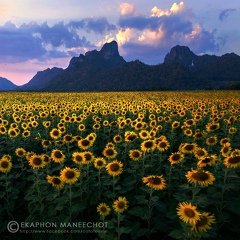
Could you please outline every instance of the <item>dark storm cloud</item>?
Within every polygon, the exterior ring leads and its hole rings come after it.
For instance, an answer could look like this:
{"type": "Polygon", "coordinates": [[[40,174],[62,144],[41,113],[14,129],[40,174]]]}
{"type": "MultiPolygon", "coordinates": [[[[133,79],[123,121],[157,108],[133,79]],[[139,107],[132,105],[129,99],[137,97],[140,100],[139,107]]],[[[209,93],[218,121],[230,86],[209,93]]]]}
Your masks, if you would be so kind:
{"type": "Polygon", "coordinates": [[[116,26],[112,24],[111,25],[105,17],[100,17],[102,18],[89,18],[83,19],[79,21],[72,21],[67,25],[70,27],[79,29],[83,29],[87,31],[88,32],[94,32],[98,34],[102,34],[109,31],[114,30],[116,30],[116,26]]]}
{"type": "Polygon", "coordinates": [[[226,18],[228,17],[231,12],[236,11],[236,9],[224,9],[226,10],[222,10],[219,15],[219,20],[222,21],[226,18]]]}

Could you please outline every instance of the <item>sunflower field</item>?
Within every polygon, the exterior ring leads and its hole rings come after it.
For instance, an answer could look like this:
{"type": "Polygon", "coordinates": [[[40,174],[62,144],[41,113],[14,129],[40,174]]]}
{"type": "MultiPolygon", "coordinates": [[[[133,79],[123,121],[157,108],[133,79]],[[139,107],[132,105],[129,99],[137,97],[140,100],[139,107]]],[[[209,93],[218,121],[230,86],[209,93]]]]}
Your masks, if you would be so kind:
{"type": "Polygon", "coordinates": [[[197,91],[195,92],[116,92],[94,93],[55,93],[9,92],[0,93],[0,232],[1,239],[79,239],[204,239],[239,239],[240,233],[240,91],[197,91]],[[9,222],[17,224],[17,228],[10,228],[9,222]]]}

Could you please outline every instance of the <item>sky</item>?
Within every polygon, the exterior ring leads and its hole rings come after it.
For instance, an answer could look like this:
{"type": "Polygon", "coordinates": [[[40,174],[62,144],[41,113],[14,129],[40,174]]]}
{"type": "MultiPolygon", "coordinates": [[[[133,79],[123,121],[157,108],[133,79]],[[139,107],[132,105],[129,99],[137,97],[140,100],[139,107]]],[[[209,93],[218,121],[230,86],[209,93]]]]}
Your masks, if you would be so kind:
{"type": "Polygon", "coordinates": [[[111,0],[13,0],[0,0],[0,77],[6,78],[18,85],[22,85],[30,81],[35,74],[48,68],[56,67],[67,68],[71,58],[95,49],[99,51],[105,42],[117,41],[120,55],[127,61],[133,61],[137,59],[147,64],[152,65],[163,63],[165,55],[176,45],[187,46],[197,55],[207,54],[220,56],[224,54],[233,52],[240,55],[240,1],[236,0],[188,0],[182,1],[160,0],[133,0],[129,1],[111,0]]]}

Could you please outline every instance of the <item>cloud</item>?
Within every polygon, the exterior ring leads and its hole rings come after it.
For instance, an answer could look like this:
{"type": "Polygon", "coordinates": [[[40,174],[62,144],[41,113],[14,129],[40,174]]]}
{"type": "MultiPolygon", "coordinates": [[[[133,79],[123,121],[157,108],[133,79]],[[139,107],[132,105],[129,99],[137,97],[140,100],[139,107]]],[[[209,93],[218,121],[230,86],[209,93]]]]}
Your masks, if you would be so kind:
{"type": "Polygon", "coordinates": [[[93,32],[99,34],[103,34],[109,31],[117,29],[115,28],[117,27],[113,24],[110,24],[106,18],[105,17],[101,17],[99,18],[86,18],[79,21],[70,21],[68,25],[69,27],[77,29],[83,29],[87,31],[88,32],[93,32]]]}
{"type": "Polygon", "coordinates": [[[131,16],[136,15],[136,9],[134,4],[125,3],[121,3],[120,6],[120,15],[123,16],[131,16]]]}
{"type": "Polygon", "coordinates": [[[237,10],[238,9],[224,9],[226,10],[222,10],[219,15],[219,20],[222,21],[229,16],[230,13],[237,10]]]}
{"type": "Polygon", "coordinates": [[[87,47],[93,47],[93,45],[87,40],[85,36],[81,37],[78,34],[76,29],[70,28],[62,22],[57,23],[50,27],[46,21],[42,24],[38,24],[34,22],[26,23],[18,27],[11,22],[7,22],[2,26],[0,26],[0,46],[1,44],[0,53],[1,57],[0,62],[23,62],[32,59],[37,59],[41,61],[51,58],[62,58],[69,57],[68,52],[70,50],[73,48],[77,49],[87,47]]]}
{"type": "Polygon", "coordinates": [[[117,33],[115,35],[115,40],[119,43],[120,51],[127,60],[142,59],[151,65],[157,62],[162,62],[167,51],[177,44],[182,45],[189,46],[196,54],[208,51],[215,51],[219,49],[215,39],[216,29],[212,30],[207,30],[199,23],[197,21],[192,9],[188,8],[184,2],[180,2],[179,4],[175,3],[168,9],[163,10],[155,6],[151,10],[148,16],[137,13],[134,7],[132,6],[133,11],[129,11],[129,14],[121,14],[118,23],[119,28],[117,33]]]}

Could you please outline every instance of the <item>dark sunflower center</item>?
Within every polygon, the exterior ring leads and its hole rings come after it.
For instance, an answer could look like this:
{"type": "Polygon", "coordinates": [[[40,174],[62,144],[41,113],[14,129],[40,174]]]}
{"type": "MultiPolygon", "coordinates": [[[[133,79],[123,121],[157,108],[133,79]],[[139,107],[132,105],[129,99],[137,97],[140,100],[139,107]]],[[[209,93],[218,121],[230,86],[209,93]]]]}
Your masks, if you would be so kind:
{"type": "Polygon", "coordinates": [[[189,144],[185,146],[185,149],[189,151],[193,150],[194,148],[195,147],[191,144],[189,144]]]}
{"type": "Polygon", "coordinates": [[[146,137],[147,135],[146,131],[145,133],[144,131],[142,134],[143,137],[146,137]]]}
{"type": "Polygon", "coordinates": [[[78,162],[82,162],[83,160],[82,156],[78,155],[75,157],[75,160],[78,162]]]}
{"type": "Polygon", "coordinates": [[[62,154],[60,151],[56,151],[54,154],[56,158],[62,158],[63,155],[62,154]]]}
{"type": "Polygon", "coordinates": [[[132,141],[137,137],[135,135],[131,135],[127,137],[128,139],[128,140],[132,141]]]}
{"type": "Polygon", "coordinates": [[[90,140],[88,141],[90,141],[94,140],[93,139],[92,135],[91,137],[90,135],[88,139],[90,140]]]}
{"type": "Polygon", "coordinates": [[[83,140],[82,141],[82,145],[85,146],[89,146],[90,143],[89,140],[85,139],[83,140]]]}
{"type": "Polygon", "coordinates": [[[206,181],[209,177],[209,175],[207,173],[203,172],[196,172],[198,173],[194,173],[192,176],[192,178],[193,178],[198,181],[206,181]]]}
{"type": "Polygon", "coordinates": [[[88,153],[87,153],[83,156],[85,156],[86,161],[90,161],[91,159],[91,155],[88,153]]]}
{"type": "Polygon", "coordinates": [[[208,141],[210,143],[214,143],[215,141],[215,139],[213,138],[209,138],[208,141]]]}
{"type": "Polygon", "coordinates": [[[211,130],[213,130],[217,129],[217,125],[216,124],[212,124],[210,127],[211,130]]]}
{"type": "Polygon", "coordinates": [[[6,169],[7,167],[8,169],[9,163],[6,161],[2,161],[1,163],[1,167],[6,169]]]}
{"type": "Polygon", "coordinates": [[[10,135],[14,136],[15,134],[16,136],[16,132],[14,131],[10,131],[10,135]]]}
{"type": "Polygon", "coordinates": [[[38,157],[35,157],[33,160],[33,164],[36,165],[41,165],[42,163],[42,159],[38,157]]]}
{"type": "Polygon", "coordinates": [[[150,181],[151,181],[152,184],[157,185],[161,184],[161,179],[158,177],[152,177],[150,181]]]}
{"type": "Polygon", "coordinates": [[[107,212],[107,208],[103,206],[102,206],[100,210],[102,213],[106,213],[107,212]]]}
{"type": "Polygon", "coordinates": [[[159,145],[160,148],[164,148],[168,146],[167,145],[166,142],[160,142],[159,145]]]}
{"type": "Polygon", "coordinates": [[[146,141],[144,145],[145,147],[146,148],[151,148],[153,146],[153,142],[149,141],[147,143],[146,141]]]}
{"type": "Polygon", "coordinates": [[[178,161],[180,158],[180,154],[174,154],[172,157],[173,162],[174,161],[178,161]]]}
{"type": "Polygon", "coordinates": [[[112,163],[110,166],[110,170],[114,172],[117,172],[120,168],[119,164],[115,163],[112,163]]]}
{"type": "Polygon", "coordinates": [[[208,219],[204,216],[203,215],[200,219],[200,220],[197,221],[196,226],[199,227],[207,225],[208,221],[208,219]]]}
{"type": "Polygon", "coordinates": [[[202,150],[197,150],[197,152],[196,152],[198,156],[204,156],[204,151],[202,150]]]}
{"type": "Polygon", "coordinates": [[[132,154],[132,156],[137,158],[137,157],[141,156],[140,155],[138,151],[133,151],[132,154]]]}
{"type": "Polygon", "coordinates": [[[194,218],[195,217],[195,213],[194,210],[193,210],[189,208],[185,208],[184,210],[184,214],[188,217],[190,218],[194,218]]]}
{"type": "Polygon", "coordinates": [[[227,153],[229,151],[229,147],[224,147],[223,149],[223,153],[227,153]]]}
{"type": "Polygon", "coordinates": [[[53,178],[52,180],[53,184],[58,185],[62,182],[61,181],[59,178],[53,178]]]}
{"type": "Polygon", "coordinates": [[[120,141],[121,140],[120,137],[116,137],[115,139],[116,141],[120,141]]]}
{"type": "Polygon", "coordinates": [[[211,159],[210,157],[207,157],[203,159],[202,162],[203,163],[208,163],[212,160],[211,159]]]}
{"type": "Polygon", "coordinates": [[[56,130],[55,131],[54,130],[52,134],[54,135],[52,136],[58,136],[59,134],[60,133],[56,130]]]}
{"type": "Polygon", "coordinates": [[[71,141],[72,139],[72,137],[70,136],[65,136],[65,140],[67,141],[71,141]]]}
{"type": "Polygon", "coordinates": [[[114,153],[113,149],[110,148],[106,150],[106,154],[109,156],[110,156],[114,155],[114,153]]]}
{"type": "Polygon", "coordinates": [[[68,171],[65,173],[65,177],[68,179],[70,179],[74,178],[75,174],[73,171],[68,171]]]}
{"type": "Polygon", "coordinates": [[[119,202],[118,205],[119,210],[120,209],[124,209],[125,207],[125,203],[123,202],[119,202]]]}
{"type": "Polygon", "coordinates": [[[240,156],[233,156],[235,157],[230,157],[228,161],[230,164],[236,164],[240,162],[240,156]]]}
{"type": "Polygon", "coordinates": [[[97,161],[97,166],[101,166],[99,167],[103,166],[103,162],[104,161],[101,160],[97,161]]]}
{"type": "Polygon", "coordinates": [[[18,155],[22,156],[24,154],[22,150],[19,150],[18,153],[18,155]]]}
{"type": "Polygon", "coordinates": [[[49,145],[51,143],[48,141],[44,141],[44,145],[49,145]]]}

